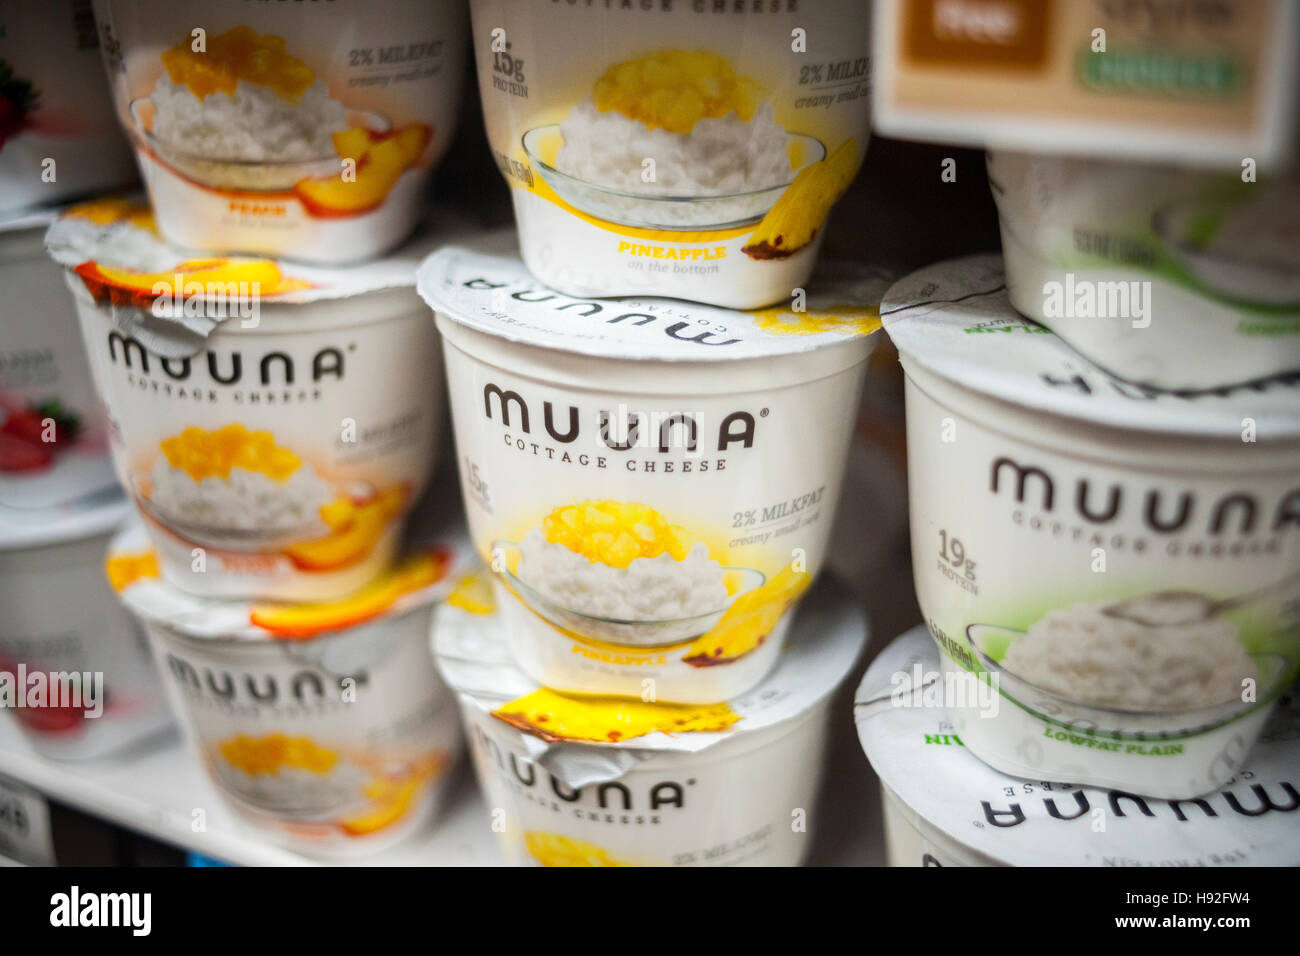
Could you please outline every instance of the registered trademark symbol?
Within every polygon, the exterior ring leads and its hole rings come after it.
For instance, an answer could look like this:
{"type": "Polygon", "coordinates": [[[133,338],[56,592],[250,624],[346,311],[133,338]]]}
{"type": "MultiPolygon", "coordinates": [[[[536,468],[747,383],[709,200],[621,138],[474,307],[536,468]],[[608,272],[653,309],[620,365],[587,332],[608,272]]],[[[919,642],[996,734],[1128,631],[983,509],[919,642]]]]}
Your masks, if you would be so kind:
{"type": "Polygon", "coordinates": [[[765,407],[760,410],[760,417],[767,417],[769,414],[769,409],[765,407]]]}

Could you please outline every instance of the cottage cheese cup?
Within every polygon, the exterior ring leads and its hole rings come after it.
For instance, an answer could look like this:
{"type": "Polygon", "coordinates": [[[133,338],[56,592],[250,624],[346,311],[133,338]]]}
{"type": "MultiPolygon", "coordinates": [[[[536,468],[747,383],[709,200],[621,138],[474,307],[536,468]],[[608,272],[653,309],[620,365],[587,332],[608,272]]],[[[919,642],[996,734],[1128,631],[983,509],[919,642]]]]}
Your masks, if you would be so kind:
{"type": "Polygon", "coordinates": [[[132,138],[162,233],[175,242],[199,249],[267,254],[326,264],[356,263],[396,246],[415,229],[429,175],[450,144],[459,109],[466,27],[464,5],[453,0],[334,0],[326,4],[96,0],[95,11],[106,46],[105,60],[121,121],[132,138]]]}
{"type": "Polygon", "coordinates": [[[95,758],[134,747],[161,733],[171,723],[142,632],[117,602],[103,575],[103,556],[109,541],[131,509],[120,493],[114,497],[51,508],[16,509],[0,507],[0,693],[0,710],[9,711],[39,754],[56,759],[95,758]]]}
{"type": "Polygon", "coordinates": [[[991,702],[976,694],[948,707],[955,731],[973,753],[1006,774],[1115,788],[1157,797],[1188,798],[1218,788],[1240,771],[1274,701],[1300,668],[1300,395],[1293,381],[1187,397],[1126,385],[1083,360],[1048,330],[1024,320],[1009,306],[997,257],[974,257],[924,269],[891,288],[881,309],[906,371],[912,549],[917,596],[948,673],[973,676],[973,689],[997,685],[991,702]]]}
{"type": "Polygon", "coordinates": [[[755,685],[777,660],[790,609],[821,568],[832,523],[882,284],[875,276],[822,289],[801,314],[778,309],[746,313],[655,299],[609,302],[575,299],[540,286],[516,258],[448,247],[421,266],[420,291],[435,310],[443,335],[459,464],[472,538],[481,557],[492,567],[513,655],[535,680],[556,690],[641,697],[652,684],[656,699],[707,704],[727,700],[755,685]]]}
{"type": "Polygon", "coordinates": [[[527,0],[473,0],[471,7],[479,82],[489,140],[512,192],[523,258],[536,276],[552,287],[576,296],[658,295],[739,308],[762,307],[788,298],[811,273],[827,215],[856,173],[868,142],[870,93],[868,16],[856,0],[825,0],[816,4],[600,4],[527,0]]]}
{"type": "Polygon", "coordinates": [[[99,57],[97,31],[87,0],[53,0],[47,3],[6,3],[0,11],[0,213],[38,205],[47,205],[123,186],[136,180],[131,151],[114,116],[99,57]]]}
{"type": "Polygon", "coordinates": [[[974,758],[945,714],[939,653],[923,626],[898,638],[875,659],[855,695],[855,717],[862,746],[881,782],[888,861],[891,866],[1294,866],[1300,864],[1300,833],[1295,817],[1300,810],[1295,795],[1300,779],[1300,700],[1293,692],[1283,696],[1246,762],[1222,787],[1195,801],[1148,799],[1128,792],[1007,776],[974,758]]]}
{"type": "Polygon", "coordinates": [[[1017,311],[1046,325],[1086,357],[1122,379],[1163,389],[1201,391],[1241,384],[1300,369],[1300,172],[1259,173],[1258,181],[1243,182],[1239,167],[1220,174],[1167,166],[992,151],[987,168],[999,211],[1009,299],[1017,311]]]}
{"type": "Polygon", "coordinates": [[[431,474],[442,403],[437,334],[413,288],[416,264],[433,243],[424,240],[386,259],[351,269],[312,269],[264,259],[200,257],[159,240],[147,210],[127,202],[107,200],[73,208],[52,227],[46,242],[73,293],[97,387],[109,414],[117,473],[142,510],[168,582],[199,595],[326,601],[364,586],[390,564],[406,514],[431,474]]]}
{"type": "Polygon", "coordinates": [[[453,597],[435,613],[433,640],[438,667],[458,695],[476,770],[509,861],[546,866],[676,865],[681,866],[797,866],[807,853],[826,740],[830,695],[851,669],[865,643],[866,619],[843,587],[825,578],[799,610],[792,636],[775,670],[754,690],[724,703],[691,706],[586,696],[568,697],[542,687],[514,666],[502,632],[510,622],[493,614],[487,588],[476,598],[453,597]]]}
{"type": "Polygon", "coordinates": [[[219,791],[252,825],[282,845],[320,856],[345,856],[373,852],[400,841],[428,817],[461,745],[455,705],[434,669],[427,642],[431,605],[447,592],[465,557],[454,547],[436,546],[418,550],[373,584],[349,598],[312,605],[237,602],[199,598],[173,588],[158,576],[158,555],[138,524],[114,540],[105,568],[122,601],[144,624],[163,683],[197,756],[219,791]]]}
{"type": "Polygon", "coordinates": [[[0,338],[0,507],[32,509],[54,508],[116,489],[102,407],[95,391],[80,335],[78,322],[63,281],[63,270],[47,257],[42,238],[57,212],[44,210],[0,217],[0,338]]]}

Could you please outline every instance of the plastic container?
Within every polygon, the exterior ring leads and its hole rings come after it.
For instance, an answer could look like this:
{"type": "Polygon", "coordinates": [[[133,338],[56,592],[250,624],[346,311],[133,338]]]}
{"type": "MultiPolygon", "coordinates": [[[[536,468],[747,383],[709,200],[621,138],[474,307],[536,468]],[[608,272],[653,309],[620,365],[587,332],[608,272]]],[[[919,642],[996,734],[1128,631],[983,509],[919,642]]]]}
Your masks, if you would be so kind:
{"type": "Polygon", "coordinates": [[[907,419],[913,566],[918,599],[948,672],[997,689],[997,713],[987,713],[978,694],[948,707],[956,732],[972,752],[1006,774],[1114,788],[1156,797],[1189,798],[1213,790],[1239,772],[1273,702],[1300,669],[1300,407],[1294,382],[1187,398],[1135,388],[1084,362],[1052,333],[1021,318],[1007,301],[998,258],[975,257],[930,267],[895,284],[881,306],[907,375],[907,419]]]}
{"type": "Polygon", "coordinates": [[[198,759],[220,793],[248,823],[277,843],[312,856],[344,857],[376,852],[414,832],[432,813],[461,745],[455,705],[434,669],[427,642],[431,604],[447,591],[461,560],[453,549],[432,547],[414,553],[391,572],[352,598],[312,605],[258,604],[198,598],[177,590],[158,577],[156,555],[138,524],[115,539],[106,566],[123,602],[144,624],[164,685],[198,759]]]}
{"type": "Polygon", "coordinates": [[[450,247],[435,254],[421,267],[420,292],[435,310],[443,334],[458,458],[472,540],[493,574],[513,656],[537,682],[561,691],[640,697],[650,681],[659,700],[695,703],[721,702],[752,688],[777,661],[790,609],[823,565],[864,370],[878,321],[879,279],[819,290],[833,307],[810,306],[801,314],[775,309],[751,314],[664,300],[581,301],[541,287],[516,258],[450,247]]]}
{"type": "Polygon", "coordinates": [[[61,268],[45,254],[43,236],[57,212],[46,210],[0,217],[0,329],[0,507],[42,509],[74,504],[79,498],[111,495],[117,484],[110,455],[102,406],[96,394],[74,310],[65,290],[61,268]]]}
{"type": "Polygon", "coordinates": [[[509,623],[453,599],[435,612],[434,645],[439,668],[458,694],[475,766],[508,860],[518,864],[557,866],[673,865],[678,866],[795,866],[806,856],[828,732],[829,697],[852,667],[865,641],[866,621],[841,586],[827,580],[820,583],[799,612],[778,666],[756,689],[725,704],[688,706],[588,697],[566,697],[541,687],[512,665],[501,632],[509,623]]]}
{"type": "Polygon", "coordinates": [[[131,509],[119,493],[113,501],[85,502],[56,509],[0,510],[0,664],[0,697],[39,754],[56,759],[93,759],[142,745],[172,724],[141,631],[116,600],[103,575],[103,557],[109,541],[131,509]]]}
{"type": "Polygon", "coordinates": [[[1300,371],[1300,207],[1300,172],[1264,172],[1244,183],[1242,167],[1216,173],[1169,166],[992,151],[987,169],[998,206],[1009,299],[1017,311],[1047,326],[1086,357],[1123,380],[1162,389],[1200,392],[1300,371]]]}
{"type": "Polygon", "coordinates": [[[862,746],[881,782],[888,863],[892,866],[1294,866],[1300,863],[1300,836],[1293,819],[1300,755],[1300,704],[1293,692],[1283,696],[1244,766],[1219,789],[1195,801],[1147,799],[1128,792],[1006,776],[972,756],[944,714],[939,652],[923,626],[898,638],[875,659],[859,686],[855,700],[855,717],[862,746]]]}
{"type": "Polygon", "coordinates": [[[0,12],[0,62],[7,68],[4,84],[5,116],[0,121],[0,213],[57,203],[130,184],[137,178],[128,144],[115,119],[99,56],[99,38],[89,4],[83,0],[54,0],[48,3],[9,3],[0,12]]]}
{"type": "Polygon", "coordinates": [[[415,229],[431,173],[451,142],[460,103],[467,23],[463,4],[452,0],[332,0],[328,4],[262,3],[213,6],[200,0],[96,0],[95,12],[109,51],[105,58],[120,120],[131,137],[162,233],[174,242],[196,249],[262,254],[324,264],[353,264],[394,248],[415,229]]]}
{"type": "Polygon", "coordinates": [[[489,141],[513,197],[523,259],[540,281],[575,296],[657,295],[738,308],[760,307],[789,299],[813,270],[826,216],[857,172],[869,138],[870,94],[869,19],[858,0],[827,0],[797,8],[792,4],[617,4],[557,3],[550,0],[472,0],[471,11],[480,90],[489,141]]]}
{"type": "Polygon", "coordinates": [[[157,239],[146,209],[106,200],[72,209],[53,226],[46,240],[55,259],[65,266],[97,386],[108,410],[117,472],[147,519],[165,578],[178,587],[200,595],[295,600],[329,600],[364,586],[393,562],[405,516],[432,472],[442,409],[438,336],[413,288],[416,264],[434,243],[426,237],[399,254],[352,269],[310,269],[263,259],[198,259],[157,239]]]}

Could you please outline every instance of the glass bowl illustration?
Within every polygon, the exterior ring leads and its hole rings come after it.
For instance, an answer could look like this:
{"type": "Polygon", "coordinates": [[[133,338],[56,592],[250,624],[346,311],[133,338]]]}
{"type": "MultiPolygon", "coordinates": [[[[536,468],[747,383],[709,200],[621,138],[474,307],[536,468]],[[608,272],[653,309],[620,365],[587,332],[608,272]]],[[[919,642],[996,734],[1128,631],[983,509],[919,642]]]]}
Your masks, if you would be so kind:
{"type": "MultiPolygon", "coordinates": [[[[992,625],[972,624],[966,628],[967,642],[985,671],[997,677],[1001,694],[1032,715],[1050,724],[1089,735],[1140,739],[1187,736],[1213,729],[1241,716],[1258,705],[1235,699],[1199,708],[1164,711],[1138,711],[1094,705],[1070,699],[1028,681],[1003,667],[993,655],[1003,656],[1008,645],[1026,635],[1023,631],[992,625]]],[[[1258,704],[1266,703],[1277,691],[1287,663],[1281,656],[1270,654],[1251,654],[1259,674],[1258,704]]]]}
{"type": "MultiPolygon", "coordinates": [[[[277,550],[327,536],[331,530],[318,519],[295,527],[262,527],[251,529],[242,529],[205,524],[164,510],[152,501],[147,491],[150,486],[149,481],[138,476],[131,476],[133,496],[146,518],[196,544],[236,551],[264,552],[277,550]]],[[[355,483],[339,492],[339,497],[350,497],[355,501],[369,500],[375,496],[375,489],[366,483],[355,483]]]]}
{"type": "Polygon", "coordinates": [[[792,168],[788,181],[755,191],[726,195],[675,195],[649,190],[631,190],[588,182],[563,172],[554,166],[554,158],[563,142],[558,123],[529,130],[522,138],[523,148],[534,170],[557,195],[581,211],[610,222],[641,228],[676,231],[732,228],[758,221],[776,202],[803,168],[826,157],[826,148],[818,139],[801,134],[787,133],[787,149],[792,158],[792,168]]]}
{"type": "MultiPolygon", "coordinates": [[[[517,575],[510,562],[505,562],[505,569],[499,573],[510,590],[526,605],[549,623],[582,637],[639,647],[671,646],[695,639],[710,631],[739,596],[766,583],[765,573],[755,569],[723,566],[722,574],[740,579],[738,585],[728,596],[725,604],[715,610],[686,617],[651,620],[635,620],[600,617],[565,606],[538,591],[517,575]]],[[[519,551],[520,544],[508,541],[495,541],[493,545],[493,555],[519,551]]]]}
{"type": "MultiPolygon", "coordinates": [[[[334,176],[340,172],[340,156],[331,155],[311,160],[286,161],[226,159],[188,151],[153,135],[154,106],[151,100],[146,97],[133,100],[129,107],[134,132],[149,150],[182,175],[202,185],[218,189],[236,189],[254,192],[283,192],[291,189],[302,179],[334,176]]],[[[391,126],[389,119],[372,112],[348,110],[348,127],[363,127],[375,133],[386,132],[391,126]]]]}

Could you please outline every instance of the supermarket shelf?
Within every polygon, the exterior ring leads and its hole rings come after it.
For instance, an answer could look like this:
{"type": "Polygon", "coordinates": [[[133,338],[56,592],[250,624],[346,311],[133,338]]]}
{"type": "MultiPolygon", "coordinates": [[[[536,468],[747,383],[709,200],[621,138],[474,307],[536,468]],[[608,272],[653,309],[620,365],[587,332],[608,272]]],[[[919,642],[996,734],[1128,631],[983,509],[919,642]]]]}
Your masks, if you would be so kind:
{"type": "MultiPolygon", "coordinates": [[[[52,762],[36,754],[11,719],[0,720],[0,773],[81,811],[185,849],[237,865],[316,865],[320,862],[265,843],[222,802],[175,732],[144,749],[97,761],[52,762]],[[193,833],[190,825],[192,810],[202,806],[206,815],[206,831],[193,833]]],[[[847,722],[831,742],[822,802],[814,831],[810,863],[817,865],[882,864],[877,789],[847,722]]],[[[432,827],[396,847],[369,857],[345,861],[349,865],[388,865],[492,866],[504,863],[487,812],[465,760],[450,783],[447,799],[432,827]]]]}
{"type": "MultiPolygon", "coordinates": [[[[221,800],[175,733],[148,748],[104,760],[71,763],[51,762],[36,754],[11,720],[0,720],[0,772],[54,799],[88,813],[155,838],[230,863],[246,865],[312,865],[319,862],[270,845],[246,827],[221,800]],[[191,812],[201,806],[206,814],[206,831],[198,833],[191,831],[191,812]]],[[[386,852],[347,863],[358,865],[444,865],[461,866],[500,865],[502,859],[484,807],[466,766],[458,768],[436,825],[386,852]]]]}

